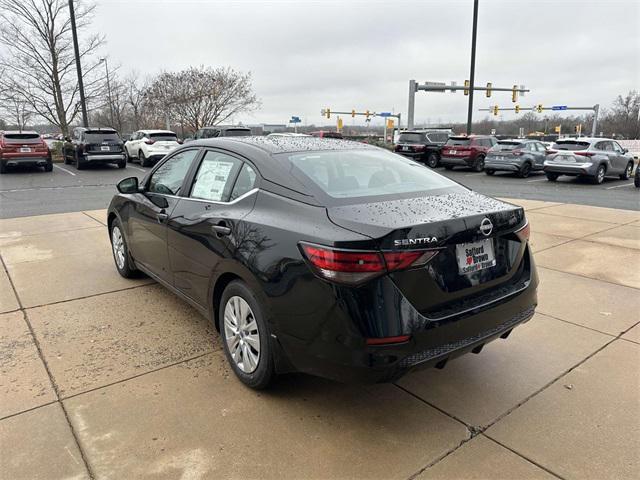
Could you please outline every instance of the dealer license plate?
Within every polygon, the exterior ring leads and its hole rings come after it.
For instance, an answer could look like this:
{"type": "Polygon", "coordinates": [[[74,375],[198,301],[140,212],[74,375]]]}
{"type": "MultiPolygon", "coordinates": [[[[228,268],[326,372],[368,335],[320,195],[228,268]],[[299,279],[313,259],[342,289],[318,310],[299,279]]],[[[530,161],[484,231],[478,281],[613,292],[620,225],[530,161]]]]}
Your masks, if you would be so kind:
{"type": "Polygon", "coordinates": [[[101,151],[110,151],[110,147],[108,146],[101,146],[101,151]]]}
{"type": "Polygon", "coordinates": [[[29,147],[21,147],[20,150],[21,153],[27,153],[31,152],[31,148],[29,147]]]}
{"type": "Polygon", "coordinates": [[[478,241],[460,244],[456,244],[456,254],[459,272],[461,274],[467,274],[495,266],[496,263],[492,239],[486,239],[478,241]]]}
{"type": "Polygon", "coordinates": [[[452,155],[455,155],[457,153],[456,150],[449,150],[448,153],[452,155]]]}

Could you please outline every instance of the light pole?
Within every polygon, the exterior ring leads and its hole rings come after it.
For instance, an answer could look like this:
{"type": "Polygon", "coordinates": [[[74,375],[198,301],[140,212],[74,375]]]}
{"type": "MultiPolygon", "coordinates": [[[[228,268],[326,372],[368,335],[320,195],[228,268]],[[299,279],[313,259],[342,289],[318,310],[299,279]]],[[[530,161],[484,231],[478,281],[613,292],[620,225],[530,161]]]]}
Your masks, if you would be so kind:
{"type": "Polygon", "coordinates": [[[114,128],[114,123],[113,106],[111,92],[110,81],[107,58],[103,57],[99,59],[99,62],[105,64],[106,78],[107,82],[108,96],[110,115],[110,119],[111,127],[114,128]]]}
{"type": "Polygon", "coordinates": [[[76,27],[74,7],[73,0],[68,0],[71,26],[72,33],[76,67],[78,79],[78,84],[81,107],[82,112],[83,126],[88,128],[88,119],[82,73],[76,27]]]}
{"type": "Polygon", "coordinates": [[[473,22],[472,35],[471,60],[470,73],[470,80],[469,99],[468,106],[467,131],[467,135],[471,135],[472,123],[473,100],[474,92],[475,61],[476,53],[477,20],[478,16],[478,0],[474,0],[473,22]]]}

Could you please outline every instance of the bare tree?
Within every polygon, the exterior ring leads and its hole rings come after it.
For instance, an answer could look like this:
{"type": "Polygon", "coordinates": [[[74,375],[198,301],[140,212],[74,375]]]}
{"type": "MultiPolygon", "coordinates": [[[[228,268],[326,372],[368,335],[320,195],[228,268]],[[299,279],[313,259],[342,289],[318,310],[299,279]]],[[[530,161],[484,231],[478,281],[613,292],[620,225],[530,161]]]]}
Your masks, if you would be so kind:
{"type": "MultiPolygon", "coordinates": [[[[0,60],[0,65],[5,74],[2,81],[11,86],[13,96],[17,96],[27,103],[32,111],[60,128],[64,134],[68,133],[69,126],[79,113],[78,88],[67,0],[0,0],[0,45],[5,46],[5,53],[0,60]]],[[[104,80],[97,69],[100,61],[93,55],[104,40],[98,35],[91,35],[84,38],[80,45],[80,58],[83,65],[83,78],[88,103],[102,91],[104,80]]],[[[94,4],[76,0],[76,22],[79,33],[85,30],[90,22],[94,8],[94,4]]]]}
{"type": "Polygon", "coordinates": [[[0,109],[3,113],[9,124],[15,125],[19,131],[25,130],[28,122],[32,118],[33,113],[27,101],[20,95],[15,95],[11,85],[5,85],[6,88],[0,91],[0,109]]]}
{"type": "Polygon", "coordinates": [[[253,110],[259,106],[259,101],[253,91],[250,74],[237,72],[229,68],[208,68],[202,67],[193,67],[177,72],[166,72],[159,75],[150,86],[145,99],[147,104],[159,114],[164,113],[168,116],[167,121],[176,121],[183,124],[193,131],[207,125],[214,125],[222,122],[239,113],[253,110]]]}

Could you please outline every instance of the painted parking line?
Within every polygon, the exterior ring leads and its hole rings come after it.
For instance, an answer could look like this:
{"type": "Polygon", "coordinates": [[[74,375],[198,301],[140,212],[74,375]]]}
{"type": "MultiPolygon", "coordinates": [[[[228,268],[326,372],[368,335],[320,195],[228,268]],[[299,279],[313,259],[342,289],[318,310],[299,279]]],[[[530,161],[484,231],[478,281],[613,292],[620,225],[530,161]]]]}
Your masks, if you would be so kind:
{"type": "Polygon", "coordinates": [[[633,181],[632,183],[625,184],[612,186],[610,187],[609,187],[604,188],[608,190],[611,189],[627,187],[634,185],[633,181]]]}
{"type": "Polygon", "coordinates": [[[485,173],[481,172],[477,172],[475,173],[471,173],[463,175],[466,177],[469,176],[483,175],[485,173]]]}
{"type": "Polygon", "coordinates": [[[76,176],[76,173],[74,173],[62,167],[55,164],[53,164],[53,167],[57,168],[73,176],[76,176]]]}
{"type": "Polygon", "coordinates": [[[546,177],[544,178],[529,180],[528,179],[527,183],[539,182],[544,181],[548,181],[546,177]]]}
{"type": "Polygon", "coordinates": [[[126,167],[129,168],[143,172],[147,173],[147,170],[144,170],[144,169],[132,166],[130,166],[126,167]]]}

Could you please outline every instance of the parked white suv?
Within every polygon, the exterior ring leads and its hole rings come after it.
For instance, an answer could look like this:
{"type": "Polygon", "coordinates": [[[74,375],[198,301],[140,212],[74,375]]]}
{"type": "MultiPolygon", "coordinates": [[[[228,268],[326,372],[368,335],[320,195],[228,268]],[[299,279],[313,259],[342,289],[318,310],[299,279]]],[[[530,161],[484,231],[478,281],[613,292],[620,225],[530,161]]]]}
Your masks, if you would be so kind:
{"type": "Polygon", "coordinates": [[[159,160],[179,146],[180,144],[175,133],[167,130],[140,130],[133,133],[128,141],[124,145],[124,149],[127,156],[127,161],[132,162],[135,158],[140,162],[141,166],[148,166],[159,160]]]}

